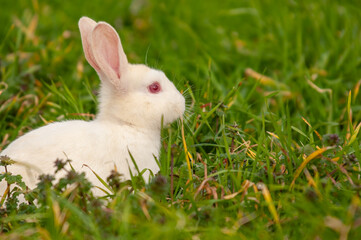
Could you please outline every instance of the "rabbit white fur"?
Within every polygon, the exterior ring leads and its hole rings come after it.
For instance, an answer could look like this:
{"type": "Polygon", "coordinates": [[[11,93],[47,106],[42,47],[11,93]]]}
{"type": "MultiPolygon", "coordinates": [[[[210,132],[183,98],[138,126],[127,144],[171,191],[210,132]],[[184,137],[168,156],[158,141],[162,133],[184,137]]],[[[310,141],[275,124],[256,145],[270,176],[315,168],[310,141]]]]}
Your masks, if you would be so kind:
{"type": "MultiPolygon", "coordinates": [[[[72,159],[71,165],[78,171],[85,171],[88,178],[94,185],[102,187],[102,185],[96,177],[84,164],[88,166],[104,179],[109,175],[111,170],[116,166],[118,172],[122,173],[126,179],[130,179],[129,166],[134,174],[136,172],[129,155],[131,153],[140,170],[149,168],[154,174],[160,171],[154,157],[159,157],[161,118],[165,124],[170,123],[183,115],[185,108],[185,101],[183,96],[167,78],[163,72],[138,64],[129,64],[116,31],[108,24],[104,22],[96,22],[89,18],[83,16],[79,21],[79,27],[85,56],[90,65],[96,70],[101,80],[99,112],[95,120],[87,122],[87,121],[76,120],[52,123],[32,131],[17,139],[1,152],[1,156],[7,156],[21,164],[8,165],[8,171],[22,175],[25,182],[30,188],[34,188],[39,175],[43,173],[50,174],[54,173],[54,162],[57,158],[62,159],[72,159]],[[156,82],[158,88],[159,92],[152,92],[150,86],[156,82]]],[[[4,193],[6,184],[3,180],[0,184],[0,196],[4,193]]],[[[149,170],[142,176],[148,181],[149,170]]],[[[5,171],[2,166],[0,172],[5,171]]]]}

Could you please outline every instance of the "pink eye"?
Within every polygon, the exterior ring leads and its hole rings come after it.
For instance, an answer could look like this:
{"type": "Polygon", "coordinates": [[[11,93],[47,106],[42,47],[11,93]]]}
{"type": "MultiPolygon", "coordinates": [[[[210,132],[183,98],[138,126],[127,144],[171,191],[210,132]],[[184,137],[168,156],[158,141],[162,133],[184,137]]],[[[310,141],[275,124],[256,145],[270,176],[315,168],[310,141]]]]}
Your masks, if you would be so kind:
{"type": "Polygon", "coordinates": [[[154,94],[155,94],[161,91],[161,87],[159,82],[155,82],[150,85],[148,87],[149,92],[153,93],[154,94]]]}

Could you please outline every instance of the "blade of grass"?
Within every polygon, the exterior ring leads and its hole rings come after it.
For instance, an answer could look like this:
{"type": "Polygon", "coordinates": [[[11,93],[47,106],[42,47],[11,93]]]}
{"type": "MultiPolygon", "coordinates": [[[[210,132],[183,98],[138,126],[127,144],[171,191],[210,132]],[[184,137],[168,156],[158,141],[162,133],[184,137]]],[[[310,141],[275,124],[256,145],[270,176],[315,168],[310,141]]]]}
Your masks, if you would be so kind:
{"type": "Polygon", "coordinates": [[[292,181],[289,189],[292,190],[294,186],[296,180],[299,176],[300,174],[309,162],[314,159],[318,156],[322,154],[326,151],[332,148],[333,147],[325,147],[320,149],[319,149],[310,154],[302,163],[297,169],[294,175],[293,181],[292,181]]]}

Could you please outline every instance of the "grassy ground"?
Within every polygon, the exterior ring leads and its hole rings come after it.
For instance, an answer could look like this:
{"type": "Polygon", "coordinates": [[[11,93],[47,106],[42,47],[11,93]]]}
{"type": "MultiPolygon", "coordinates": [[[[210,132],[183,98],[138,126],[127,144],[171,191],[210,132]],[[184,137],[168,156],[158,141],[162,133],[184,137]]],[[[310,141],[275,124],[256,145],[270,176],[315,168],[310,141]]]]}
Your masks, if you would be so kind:
{"type": "Polygon", "coordinates": [[[303,1],[230,1],[153,0],[111,1],[10,1],[1,0],[0,55],[0,150],[22,133],[52,121],[78,118],[91,120],[96,112],[96,93],[99,81],[94,70],[87,64],[83,55],[77,21],[83,15],[108,22],[118,30],[130,62],[147,64],[163,70],[186,95],[188,107],[183,138],[178,124],[174,124],[162,132],[161,177],[156,177],[152,183],[145,186],[135,178],[130,182],[120,183],[114,175],[108,180],[113,196],[101,201],[91,196],[87,182],[79,175],[65,179],[62,187],[50,188],[49,179],[42,179],[37,190],[33,193],[40,205],[16,205],[15,196],[7,201],[1,200],[0,237],[4,239],[31,238],[54,239],[295,239],[359,239],[361,235],[360,166],[360,144],[361,98],[359,91],[361,72],[361,4],[356,1],[307,0],[303,1]],[[66,183],[78,182],[78,189],[66,190],[66,183]],[[128,188],[123,185],[132,185],[132,192],[128,188]],[[172,159],[175,168],[171,174],[172,159]]]}

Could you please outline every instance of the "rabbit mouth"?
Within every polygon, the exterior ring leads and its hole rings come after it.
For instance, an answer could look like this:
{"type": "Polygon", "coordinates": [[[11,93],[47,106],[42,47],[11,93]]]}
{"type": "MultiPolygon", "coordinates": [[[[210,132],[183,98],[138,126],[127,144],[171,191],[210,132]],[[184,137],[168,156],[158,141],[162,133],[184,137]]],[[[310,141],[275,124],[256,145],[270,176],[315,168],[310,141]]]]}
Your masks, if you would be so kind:
{"type": "Polygon", "coordinates": [[[185,106],[183,105],[180,106],[178,105],[173,107],[173,112],[176,113],[172,116],[170,116],[169,123],[174,121],[178,119],[183,117],[185,109],[185,106]]]}

